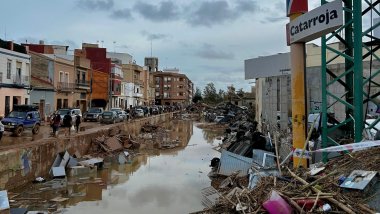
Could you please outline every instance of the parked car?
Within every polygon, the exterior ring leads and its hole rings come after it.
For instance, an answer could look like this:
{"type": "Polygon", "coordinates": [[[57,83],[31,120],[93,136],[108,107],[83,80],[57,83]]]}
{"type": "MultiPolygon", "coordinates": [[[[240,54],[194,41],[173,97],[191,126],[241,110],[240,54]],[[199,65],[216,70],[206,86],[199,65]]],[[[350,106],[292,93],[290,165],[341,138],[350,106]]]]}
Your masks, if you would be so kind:
{"type": "Polygon", "coordinates": [[[0,120],[0,142],[3,135],[4,130],[4,126],[1,122],[0,120]]]}
{"type": "Polygon", "coordinates": [[[84,115],[83,119],[85,122],[88,121],[94,121],[99,122],[100,120],[100,116],[104,113],[103,108],[95,107],[94,108],[90,108],[84,115]]]}
{"type": "Polygon", "coordinates": [[[103,123],[112,124],[113,122],[113,124],[117,122],[121,122],[122,120],[120,116],[119,118],[119,115],[114,111],[105,111],[101,116],[100,122],[103,123]]]}
{"type": "Polygon", "coordinates": [[[158,107],[152,107],[152,114],[155,115],[159,114],[159,111],[158,107]]]}
{"type": "Polygon", "coordinates": [[[144,117],[144,110],[139,108],[137,109],[135,109],[135,113],[136,117],[144,117]]]}
{"type": "Polygon", "coordinates": [[[120,108],[111,108],[110,111],[112,111],[116,112],[119,117],[121,117],[122,120],[126,120],[128,117],[128,113],[127,113],[120,108]]]}
{"type": "Polygon", "coordinates": [[[128,118],[128,113],[122,110],[123,111],[119,111],[118,114],[122,119],[123,120],[127,120],[128,118]]]}
{"type": "Polygon", "coordinates": [[[38,134],[41,123],[41,119],[39,111],[37,106],[27,105],[15,105],[12,112],[11,112],[1,121],[4,126],[4,130],[10,132],[11,132],[16,136],[21,136],[24,130],[27,129],[31,129],[33,134],[38,134]]]}
{"type": "Polygon", "coordinates": [[[80,109],[72,108],[74,109],[68,108],[66,109],[60,109],[56,112],[59,114],[60,114],[61,118],[61,124],[63,124],[63,120],[64,116],[68,114],[72,117],[72,121],[75,121],[75,118],[78,113],[81,117],[82,119],[82,114],[80,109]]]}

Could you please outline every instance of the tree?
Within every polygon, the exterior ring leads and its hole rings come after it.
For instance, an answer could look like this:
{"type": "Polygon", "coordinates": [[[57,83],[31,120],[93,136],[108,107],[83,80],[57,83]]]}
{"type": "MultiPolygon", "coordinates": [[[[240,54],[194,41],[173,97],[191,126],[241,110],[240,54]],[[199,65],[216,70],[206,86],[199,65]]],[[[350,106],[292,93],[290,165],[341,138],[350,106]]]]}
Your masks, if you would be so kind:
{"type": "Polygon", "coordinates": [[[213,83],[208,83],[205,87],[203,91],[203,98],[204,102],[208,103],[209,104],[216,104],[218,101],[219,96],[216,91],[216,89],[213,83]]]}
{"type": "Polygon", "coordinates": [[[243,88],[240,88],[236,93],[240,98],[244,97],[244,93],[243,88]]]}
{"type": "Polygon", "coordinates": [[[218,94],[219,96],[220,101],[219,102],[225,101],[224,100],[226,96],[226,94],[224,90],[220,89],[218,94]]]}
{"type": "Polygon", "coordinates": [[[192,100],[193,103],[197,103],[197,102],[202,100],[202,95],[201,91],[197,86],[196,91],[192,100]]]}

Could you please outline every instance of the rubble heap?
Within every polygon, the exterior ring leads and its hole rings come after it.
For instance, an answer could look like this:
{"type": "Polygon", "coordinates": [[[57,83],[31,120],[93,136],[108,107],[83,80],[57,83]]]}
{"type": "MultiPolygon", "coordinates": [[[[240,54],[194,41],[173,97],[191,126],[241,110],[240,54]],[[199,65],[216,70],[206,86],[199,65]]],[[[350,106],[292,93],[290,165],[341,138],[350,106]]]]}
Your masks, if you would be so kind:
{"type": "Polygon", "coordinates": [[[238,178],[236,173],[213,181],[212,188],[215,188],[213,194],[219,196],[217,200],[207,209],[197,213],[233,213],[237,212],[248,213],[260,213],[264,212],[273,213],[273,209],[281,207],[290,212],[285,211],[281,213],[319,213],[323,212],[346,213],[375,213],[374,209],[379,209],[380,189],[375,175],[380,171],[380,148],[373,148],[369,150],[360,151],[331,160],[326,165],[320,166],[318,171],[301,169],[295,170],[284,167],[282,169],[282,174],[269,176],[265,175],[261,176],[253,188],[249,188],[251,181],[247,176],[238,178]],[[273,202],[279,203],[276,205],[267,205],[273,202]],[[366,185],[356,187],[361,182],[366,185]],[[351,180],[351,177],[356,174],[356,178],[351,180]]]}

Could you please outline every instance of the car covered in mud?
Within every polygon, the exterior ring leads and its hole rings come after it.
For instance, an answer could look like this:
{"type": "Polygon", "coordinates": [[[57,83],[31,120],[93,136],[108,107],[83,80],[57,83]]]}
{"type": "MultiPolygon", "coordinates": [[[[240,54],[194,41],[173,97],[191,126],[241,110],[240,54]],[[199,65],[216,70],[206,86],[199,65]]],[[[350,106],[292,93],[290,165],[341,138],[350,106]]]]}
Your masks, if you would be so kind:
{"type": "Polygon", "coordinates": [[[100,117],[103,113],[104,112],[103,108],[97,107],[92,107],[94,108],[90,108],[84,115],[84,116],[83,120],[86,122],[87,121],[94,121],[98,122],[100,121],[100,117]]]}
{"type": "Polygon", "coordinates": [[[38,134],[40,127],[41,123],[41,119],[39,111],[37,106],[27,105],[15,105],[10,113],[5,117],[1,121],[4,126],[4,130],[10,132],[11,132],[16,136],[21,136],[24,130],[29,129],[30,131],[31,129],[33,134],[38,134]]]}

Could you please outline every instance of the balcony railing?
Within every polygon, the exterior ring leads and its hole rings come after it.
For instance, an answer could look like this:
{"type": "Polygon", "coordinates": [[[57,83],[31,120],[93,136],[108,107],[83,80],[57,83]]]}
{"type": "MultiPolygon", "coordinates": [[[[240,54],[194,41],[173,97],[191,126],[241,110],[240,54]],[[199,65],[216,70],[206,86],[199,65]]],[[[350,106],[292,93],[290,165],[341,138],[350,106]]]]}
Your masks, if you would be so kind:
{"type": "Polygon", "coordinates": [[[138,79],[134,79],[134,83],[138,85],[143,85],[143,81],[142,81],[138,79]]]}
{"type": "Polygon", "coordinates": [[[29,85],[30,81],[29,83],[29,76],[23,75],[12,75],[12,83],[16,85],[22,86],[29,85]]]}
{"type": "Polygon", "coordinates": [[[136,97],[143,97],[143,94],[141,93],[133,93],[133,96],[136,97]]]}
{"type": "Polygon", "coordinates": [[[84,88],[89,88],[90,86],[90,81],[84,80],[76,80],[76,83],[77,87],[84,88]]]}
{"type": "Polygon", "coordinates": [[[64,91],[73,91],[75,88],[76,83],[75,85],[75,83],[59,82],[58,82],[57,86],[57,90],[64,91]]]}

